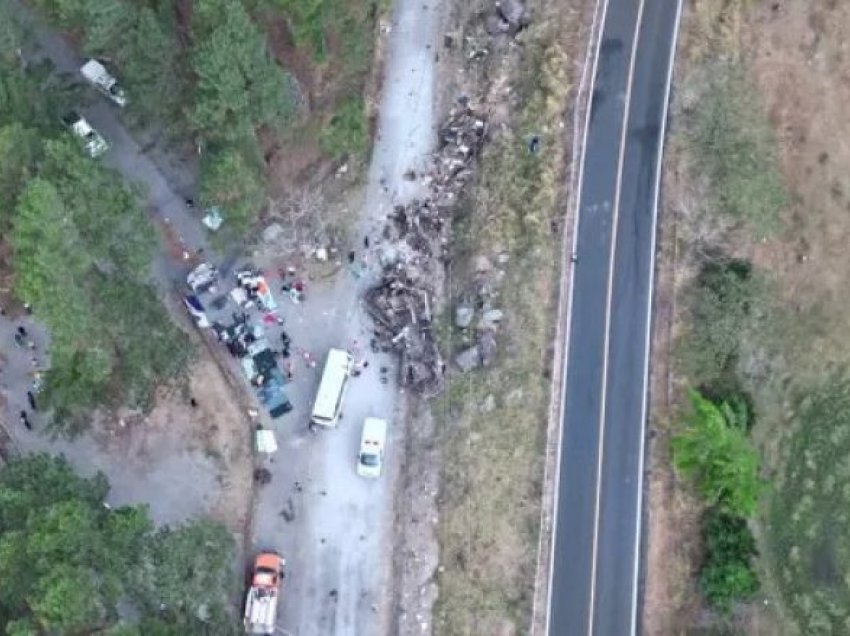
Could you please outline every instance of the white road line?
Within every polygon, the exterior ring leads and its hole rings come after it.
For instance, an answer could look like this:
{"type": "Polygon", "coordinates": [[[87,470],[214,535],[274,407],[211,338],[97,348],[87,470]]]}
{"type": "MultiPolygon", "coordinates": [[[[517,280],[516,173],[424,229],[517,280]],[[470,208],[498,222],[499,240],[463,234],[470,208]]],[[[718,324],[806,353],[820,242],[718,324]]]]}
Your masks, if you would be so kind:
{"type": "MultiPolygon", "coordinates": [[[[581,97],[582,89],[587,83],[587,72],[591,67],[590,79],[580,153],[577,181],[573,181],[575,189],[575,209],[571,253],[575,255],[577,246],[585,156],[589,131],[593,91],[595,87],[596,76],[609,0],[597,0],[590,35],[593,39],[598,24],[599,31],[595,48],[592,47],[592,38],[588,44],[585,62],[577,96],[577,104],[581,97]],[[593,51],[593,64],[588,64],[591,51],[593,51]]],[[[555,554],[560,486],[560,469],[563,444],[565,404],[569,357],[571,320],[574,297],[575,263],[570,261],[569,292],[564,331],[565,343],[559,419],[559,443],[557,447],[555,462],[555,473],[553,489],[554,503],[552,515],[552,522],[548,586],[546,606],[546,616],[544,634],[548,635],[550,631],[555,554]]],[[[578,137],[574,137],[573,146],[575,151],[578,137]]],[[[574,124],[576,135],[578,127],[574,124]]]]}
{"type": "Polygon", "coordinates": [[[641,420],[641,428],[638,481],[638,505],[636,519],[635,544],[635,556],[633,568],[633,587],[631,636],[637,633],[637,616],[639,571],[641,546],[644,460],[649,388],[649,371],[652,325],[652,310],[654,294],[655,258],[658,211],[662,174],[663,155],[669,105],[683,1],[678,0],[668,67],[660,132],[656,171],[656,177],[652,216],[652,233],[650,254],[653,263],[650,271],[649,290],[647,304],[647,322],[644,353],[645,360],[641,420]]]}
{"type": "Polygon", "coordinates": [[[640,32],[645,4],[645,0],[640,0],[631,53],[624,107],[624,112],[612,215],[612,230],[605,318],[604,348],[599,426],[598,457],[594,511],[590,597],[588,621],[588,634],[592,635],[594,622],[600,509],[605,430],[608,367],[610,350],[610,335],[613,286],[622,182],[626,143],[628,131],[630,103],[636,62],[636,53],[640,37],[640,32]]]}

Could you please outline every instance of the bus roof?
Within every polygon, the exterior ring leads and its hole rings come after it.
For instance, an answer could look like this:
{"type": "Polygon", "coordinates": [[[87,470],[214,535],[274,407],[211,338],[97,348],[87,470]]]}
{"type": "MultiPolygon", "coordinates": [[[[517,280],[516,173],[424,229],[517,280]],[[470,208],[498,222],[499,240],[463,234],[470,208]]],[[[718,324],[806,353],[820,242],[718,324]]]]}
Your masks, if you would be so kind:
{"type": "Polygon", "coordinates": [[[333,422],[336,416],[336,407],[345,383],[350,372],[353,360],[350,354],[345,351],[333,348],[329,350],[313,409],[313,417],[333,422]]]}

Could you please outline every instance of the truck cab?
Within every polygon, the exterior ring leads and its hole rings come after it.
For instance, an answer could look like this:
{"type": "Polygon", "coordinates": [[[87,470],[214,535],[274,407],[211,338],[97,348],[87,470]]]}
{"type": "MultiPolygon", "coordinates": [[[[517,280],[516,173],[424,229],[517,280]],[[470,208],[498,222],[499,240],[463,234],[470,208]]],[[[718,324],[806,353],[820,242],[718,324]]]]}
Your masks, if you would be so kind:
{"type": "Polygon", "coordinates": [[[245,603],[244,623],[246,634],[253,635],[272,635],[276,629],[276,615],[285,560],[279,555],[273,552],[266,552],[260,554],[256,557],[250,586],[245,603]]]}

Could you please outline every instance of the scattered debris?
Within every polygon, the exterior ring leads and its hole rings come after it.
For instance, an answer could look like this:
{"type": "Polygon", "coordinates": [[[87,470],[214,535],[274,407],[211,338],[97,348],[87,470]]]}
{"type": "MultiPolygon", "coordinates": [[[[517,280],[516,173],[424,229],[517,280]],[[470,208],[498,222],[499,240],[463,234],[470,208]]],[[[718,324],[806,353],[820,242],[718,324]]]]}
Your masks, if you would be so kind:
{"type": "Polygon", "coordinates": [[[528,26],[529,22],[526,8],[521,0],[499,0],[496,4],[496,12],[500,22],[499,26],[501,32],[506,33],[512,36],[528,26]]]}
{"type": "MultiPolygon", "coordinates": [[[[449,220],[461,190],[472,176],[474,160],[481,151],[487,135],[487,119],[470,107],[468,98],[462,97],[440,130],[438,147],[431,170],[423,175],[409,169],[404,178],[419,179],[430,189],[428,199],[412,201],[409,205],[397,205],[389,215],[383,233],[382,252],[379,260],[383,269],[381,280],[365,294],[366,307],[375,324],[375,335],[385,350],[396,350],[401,354],[400,383],[426,396],[433,396],[443,389],[445,364],[435,341],[432,320],[432,307],[435,288],[442,275],[442,264],[448,261],[448,238],[449,220]]],[[[458,308],[455,322],[470,325],[475,311],[472,307],[458,308]]],[[[477,359],[473,366],[483,363],[483,355],[476,354],[469,359],[477,359]]]]}
{"type": "Polygon", "coordinates": [[[492,328],[503,319],[504,315],[502,310],[498,309],[489,309],[484,312],[482,318],[482,328],[492,328]]]}
{"type": "Polygon", "coordinates": [[[265,228],[262,233],[263,240],[267,243],[274,243],[281,239],[285,232],[283,226],[279,223],[275,222],[265,228]]]}

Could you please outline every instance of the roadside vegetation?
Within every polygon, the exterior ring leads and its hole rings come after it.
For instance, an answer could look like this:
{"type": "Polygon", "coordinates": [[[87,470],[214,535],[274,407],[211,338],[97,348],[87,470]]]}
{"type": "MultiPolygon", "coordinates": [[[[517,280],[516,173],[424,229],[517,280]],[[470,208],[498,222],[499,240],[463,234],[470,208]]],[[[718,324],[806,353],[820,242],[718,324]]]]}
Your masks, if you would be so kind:
{"type": "Polygon", "coordinates": [[[719,624],[729,621],[733,607],[752,598],[760,588],[756,559],[758,552],[753,530],[760,513],[759,499],[767,485],[761,478],[760,457],[750,433],[765,400],[773,399],[771,378],[783,336],[784,311],[769,273],[758,270],[750,260],[727,255],[730,232],[757,240],[777,235],[789,198],[778,169],[775,143],[761,105],[754,97],[743,68],[737,63],[703,65],[697,74],[703,87],[693,109],[684,113],[685,131],[678,143],[685,142],[693,176],[706,175],[708,186],[702,204],[707,218],[701,228],[712,227],[710,232],[688,235],[695,273],[683,296],[684,332],[678,343],[678,371],[684,381],[697,389],[689,389],[690,413],[680,417],[670,442],[674,464],[680,473],[689,477],[704,505],[701,524],[703,554],[697,575],[703,599],[716,611],[719,624]]]}
{"type": "MultiPolygon", "coordinates": [[[[847,241],[831,242],[848,231],[843,187],[827,175],[848,166],[830,163],[840,131],[825,133],[803,124],[793,130],[788,122],[802,108],[793,94],[811,73],[829,78],[830,69],[810,70],[812,50],[829,51],[841,22],[836,3],[815,2],[774,21],[746,2],[716,3],[698,0],[684,26],[686,32],[676,134],[673,140],[673,186],[681,303],[675,320],[674,409],[670,443],[674,465],[692,487],[702,506],[700,547],[691,556],[703,600],[717,612],[697,617],[692,597],[683,601],[676,629],[707,627],[764,633],[834,634],[846,632],[850,623],[850,586],[845,578],[850,496],[848,485],[850,381],[847,368],[846,305],[832,281],[847,278],[847,263],[839,256],[847,241]],[[790,51],[779,46],[797,26],[818,31],[813,48],[790,51]],[[745,603],[762,595],[769,602],[745,603]]],[[[693,543],[692,537],[675,537],[679,545],[693,543]]],[[[804,119],[815,120],[819,114],[805,110],[804,119]]]]}
{"type": "Polygon", "coordinates": [[[757,512],[758,498],[764,486],[759,476],[759,457],[747,437],[749,421],[748,404],[741,396],[734,396],[728,401],[715,403],[693,390],[690,395],[692,412],[684,421],[683,429],[671,442],[675,464],[678,470],[692,479],[698,492],[708,507],[704,515],[702,531],[706,552],[699,576],[701,589],[710,605],[727,613],[735,602],[750,599],[760,586],[751,560],[757,553],[753,535],[747,522],[757,512]]]}
{"type": "Polygon", "coordinates": [[[110,508],[103,502],[110,487],[102,473],[90,478],[78,477],[64,460],[39,454],[12,461],[0,470],[0,628],[11,636],[50,633],[74,634],[99,633],[127,636],[154,634],[165,636],[192,633],[224,635],[241,633],[226,607],[233,579],[230,569],[234,547],[230,533],[224,527],[204,520],[174,528],[166,527],[155,530],[144,506],[110,508]]]}
{"type": "MultiPolygon", "coordinates": [[[[481,275],[497,281],[497,306],[506,313],[498,334],[499,351],[492,367],[450,376],[445,394],[434,400],[442,467],[438,538],[440,546],[439,596],[434,609],[435,631],[445,635],[526,633],[531,619],[540,532],[543,466],[551,388],[549,348],[553,334],[561,245],[550,224],[562,218],[558,204],[563,178],[564,134],[558,126],[569,87],[567,55],[555,34],[558,20],[541,18],[525,36],[525,55],[518,59],[496,55],[475,72],[509,73],[518,105],[510,114],[510,125],[485,148],[476,180],[459,203],[453,222],[453,249],[448,284],[453,300],[460,300],[481,275]],[[539,134],[541,153],[529,152],[528,137],[539,134]]],[[[445,349],[454,352],[469,345],[469,332],[455,328],[452,311],[448,311],[441,328],[445,349]]]]}

